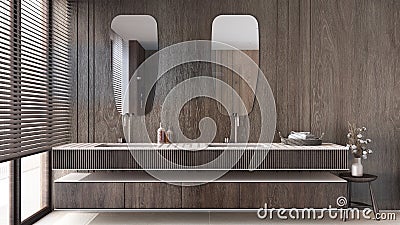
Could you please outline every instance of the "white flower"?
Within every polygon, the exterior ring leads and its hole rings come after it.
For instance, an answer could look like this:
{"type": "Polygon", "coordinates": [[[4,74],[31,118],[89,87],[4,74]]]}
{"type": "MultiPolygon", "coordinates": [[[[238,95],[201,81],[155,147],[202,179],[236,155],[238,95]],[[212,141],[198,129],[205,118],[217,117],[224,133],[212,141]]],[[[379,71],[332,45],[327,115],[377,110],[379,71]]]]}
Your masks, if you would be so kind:
{"type": "Polygon", "coordinates": [[[372,154],[374,152],[370,149],[367,150],[369,154],[372,154]]]}
{"type": "Polygon", "coordinates": [[[362,157],[363,159],[367,159],[367,155],[363,155],[362,157]]]}
{"type": "Polygon", "coordinates": [[[373,141],[370,139],[366,139],[367,143],[371,143],[373,141]]]}
{"type": "Polygon", "coordinates": [[[364,140],[360,139],[359,138],[359,143],[363,144],[366,143],[364,140]]]}
{"type": "Polygon", "coordinates": [[[357,146],[356,145],[352,145],[352,149],[357,149],[357,146]]]}
{"type": "Polygon", "coordinates": [[[352,153],[356,154],[357,152],[356,148],[355,150],[352,150],[352,153]]]}
{"type": "Polygon", "coordinates": [[[368,129],[366,127],[362,127],[362,130],[365,131],[368,129]]]}
{"type": "Polygon", "coordinates": [[[351,133],[348,133],[347,136],[349,138],[352,136],[351,133]]]}
{"type": "Polygon", "coordinates": [[[358,138],[362,138],[364,136],[362,134],[358,134],[357,137],[358,138]]]}
{"type": "Polygon", "coordinates": [[[363,155],[367,155],[367,151],[363,151],[363,153],[362,151],[363,155]]]}

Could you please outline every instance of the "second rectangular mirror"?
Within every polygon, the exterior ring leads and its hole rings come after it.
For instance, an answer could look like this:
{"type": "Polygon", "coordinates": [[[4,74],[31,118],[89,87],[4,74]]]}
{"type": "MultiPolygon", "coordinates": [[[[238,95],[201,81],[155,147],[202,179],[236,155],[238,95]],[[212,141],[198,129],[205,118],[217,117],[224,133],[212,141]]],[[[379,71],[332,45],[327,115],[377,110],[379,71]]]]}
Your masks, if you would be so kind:
{"type": "Polygon", "coordinates": [[[150,111],[153,103],[154,96],[151,91],[155,88],[151,86],[153,82],[157,77],[157,72],[158,68],[145,68],[142,73],[137,75],[133,81],[131,79],[138,68],[148,57],[158,51],[158,41],[157,22],[151,15],[119,15],[114,18],[111,24],[112,36],[111,34],[112,52],[112,67],[113,79],[114,95],[118,111],[122,114],[144,115],[145,113],[150,111]],[[149,98],[145,99],[149,93],[149,98]]]}
{"type": "Polygon", "coordinates": [[[220,15],[214,19],[212,26],[212,41],[221,42],[230,46],[214,44],[212,48],[214,56],[219,61],[226,65],[230,65],[236,72],[222,66],[216,64],[213,68],[213,72],[217,78],[229,85],[233,89],[229,90],[216,86],[216,95],[224,100],[227,104],[228,109],[224,109],[222,105],[218,105],[219,111],[224,114],[227,114],[227,110],[241,116],[247,115],[252,111],[255,97],[255,94],[250,87],[256,87],[258,78],[258,71],[257,67],[244,63],[243,57],[250,57],[259,66],[259,41],[258,22],[253,16],[247,15],[220,15]],[[245,108],[240,107],[240,99],[234,98],[233,91],[237,92],[244,104],[245,108]],[[244,76],[248,82],[241,78],[244,76]],[[232,47],[238,50],[232,50],[232,47]],[[238,73],[242,76],[240,77],[238,73]]]}

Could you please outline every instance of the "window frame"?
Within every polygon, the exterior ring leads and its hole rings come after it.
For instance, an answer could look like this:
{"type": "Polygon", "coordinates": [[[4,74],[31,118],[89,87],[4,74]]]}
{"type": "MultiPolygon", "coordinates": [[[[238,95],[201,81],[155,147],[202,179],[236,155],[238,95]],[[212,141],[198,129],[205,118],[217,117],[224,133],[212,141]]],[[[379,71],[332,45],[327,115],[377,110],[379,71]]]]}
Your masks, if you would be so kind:
{"type": "MultiPolygon", "coordinates": [[[[11,183],[10,192],[10,224],[13,225],[19,225],[17,224],[26,225],[33,224],[48,214],[53,210],[52,199],[52,172],[51,168],[52,158],[52,151],[41,152],[48,154],[47,161],[48,172],[46,178],[48,179],[47,186],[48,189],[46,197],[46,201],[48,204],[43,208],[27,218],[21,222],[21,158],[15,159],[10,161],[10,185],[11,183]]],[[[31,155],[27,155],[26,158],[31,155]]],[[[37,154],[42,154],[40,153],[34,153],[37,154]]]]}
{"type": "MultiPolygon", "coordinates": [[[[13,187],[12,166],[12,161],[4,161],[6,162],[1,162],[0,164],[8,164],[8,181],[4,181],[7,182],[8,182],[8,189],[9,193],[8,200],[7,204],[9,208],[8,209],[8,213],[7,218],[8,220],[8,224],[13,224],[12,216],[13,214],[12,209],[13,211],[12,203],[13,205],[12,198],[13,200],[12,191],[13,187]]],[[[1,219],[0,222],[3,222],[1,219]]]]}
{"type": "MultiPolygon", "coordinates": [[[[35,152],[16,158],[4,161],[2,162],[10,162],[10,198],[9,223],[12,225],[28,225],[36,222],[51,212],[53,208],[52,197],[52,171],[51,167],[52,163],[52,152],[49,150],[41,152],[35,152]],[[46,165],[48,173],[46,177],[47,181],[46,206],[21,222],[21,158],[42,153],[47,153],[48,155],[46,165]]],[[[11,58],[19,57],[21,53],[20,42],[19,36],[21,35],[21,31],[19,28],[21,24],[21,0],[12,0],[10,6],[11,29],[12,28],[11,39],[15,43],[10,43],[11,47],[11,58]]],[[[14,68],[21,65],[21,59],[17,60],[12,60],[12,62],[18,62],[11,65],[11,76],[15,77],[18,70],[14,68]]],[[[52,26],[52,0],[48,0],[48,11],[49,9],[48,22],[49,26],[52,26]]],[[[48,40],[51,40],[52,36],[51,29],[49,29],[47,36],[48,40]]],[[[49,52],[51,47],[49,45],[46,50],[49,52]]]]}
{"type": "MultiPolygon", "coordinates": [[[[21,219],[20,224],[23,225],[27,225],[32,224],[39,220],[52,211],[52,182],[51,157],[51,151],[47,151],[47,152],[36,153],[31,155],[41,154],[48,154],[46,162],[45,161],[46,165],[48,171],[46,175],[47,183],[47,190],[45,202],[47,203],[46,206],[41,209],[35,213],[23,220],[21,219]]],[[[20,186],[22,183],[22,174],[21,167],[22,163],[20,163],[19,171],[21,172],[20,175],[20,180],[19,178],[20,186]]],[[[21,212],[21,207],[22,198],[20,198],[19,199],[19,203],[20,209],[19,207],[19,212],[21,212]]],[[[19,192],[20,197],[21,197],[21,188],[19,192]]],[[[24,156],[23,158],[31,156],[29,154],[28,156],[24,156]]],[[[21,218],[21,213],[19,214],[20,218],[21,218]]],[[[21,157],[19,160],[21,161],[21,157]]]]}

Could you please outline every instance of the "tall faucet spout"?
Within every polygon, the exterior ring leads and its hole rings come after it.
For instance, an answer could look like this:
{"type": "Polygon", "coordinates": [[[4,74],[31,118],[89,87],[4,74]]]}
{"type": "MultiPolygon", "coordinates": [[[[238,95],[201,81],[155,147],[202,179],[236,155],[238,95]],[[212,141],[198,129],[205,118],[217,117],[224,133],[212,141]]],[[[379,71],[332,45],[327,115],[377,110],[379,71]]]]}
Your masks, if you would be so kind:
{"type": "Polygon", "coordinates": [[[240,121],[239,117],[237,113],[233,113],[232,115],[234,122],[234,142],[237,143],[238,141],[238,129],[240,121]]]}

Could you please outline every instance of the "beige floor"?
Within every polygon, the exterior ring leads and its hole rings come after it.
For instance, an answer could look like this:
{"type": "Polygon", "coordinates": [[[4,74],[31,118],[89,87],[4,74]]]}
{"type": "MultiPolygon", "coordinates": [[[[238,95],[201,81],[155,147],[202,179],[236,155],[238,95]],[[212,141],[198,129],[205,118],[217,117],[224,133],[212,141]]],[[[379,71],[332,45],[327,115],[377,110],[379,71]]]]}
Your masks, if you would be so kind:
{"type": "MultiPolygon", "coordinates": [[[[262,220],[258,219],[255,213],[243,212],[210,212],[212,213],[204,212],[145,212],[103,212],[99,213],[79,212],[75,212],[55,211],[36,223],[35,225],[139,225],[161,224],[165,225],[169,224],[177,225],[181,224],[190,225],[207,225],[222,224],[226,225],[231,224],[248,224],[252,225],[261,224],[337,224],[344,223],[340,220],[325,219],[323,220],[281,220],[277,219],[269,220],[262,220]]],[[[397,220],[393,221],[355,220],[345,222],[346,225],[359,224],[370,224],[393,225],[398,225],[400,220],[400,213],[396,211],[396,216],[397,220]]]]}

